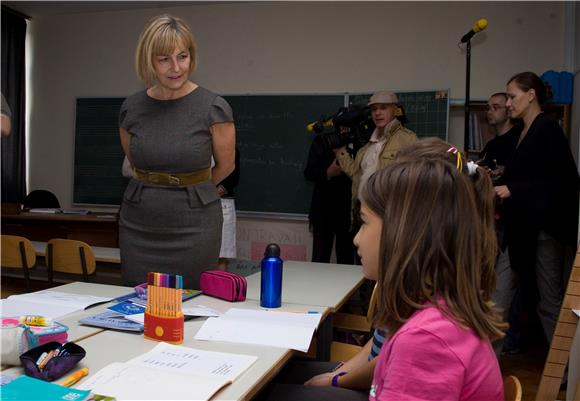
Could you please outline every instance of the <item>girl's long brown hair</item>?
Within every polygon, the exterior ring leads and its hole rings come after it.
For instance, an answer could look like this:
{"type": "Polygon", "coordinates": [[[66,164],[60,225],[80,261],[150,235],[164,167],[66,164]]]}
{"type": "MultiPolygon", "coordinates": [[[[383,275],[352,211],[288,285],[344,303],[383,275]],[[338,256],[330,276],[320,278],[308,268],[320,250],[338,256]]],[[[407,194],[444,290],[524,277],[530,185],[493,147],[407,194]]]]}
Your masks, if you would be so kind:
{"type": "MultiPolygon", "coordinates": [[[[479,166],[474,174],[469,175],[467,165],[467,158],[465,154],[457,149],[454,153],[451,149],[456,149],[453,145],[439,138],[433,137],[429,137],[414,142],[402,148],[397,155],[397,160],[435,159],[446,161],[457,167],[459,165],[461,166],[460,171],[468,177],[473,186],[477,209],[483,226],[482,244],[482,255],[485,263],[495,264],[497,252],[497,242],[495,226],[495,208],[496,196],[491,179],[486,171],[479,166]],[[461,158],[462,163],[458,163],[458,158],[461,158]]],[[[490,285],[495,286],[496,275],[494,274],[490,277],[484,279],[493,280],[493,283],[485,283],[490,285]]]]}
{"type": "Polygon", "coordinates": [[[503,335],[501,319],[494,308],[490,298],[495,286],[494,260],[483,257],[482,239],[486,231],[479,214],[472,184],[467,176],[458,171],[456,167],[448,162],[431,158],[410,160],[403,158],[374,174],[368,181],[363,194],[363,201],[371,211],[384,219],[380,247],[376,324],[387,328],[391,336],[408,320],[415,311],[426,307],[426,303],[430,303],[461,325],[473,329],[480,338],[493,340],[503,335]]]}

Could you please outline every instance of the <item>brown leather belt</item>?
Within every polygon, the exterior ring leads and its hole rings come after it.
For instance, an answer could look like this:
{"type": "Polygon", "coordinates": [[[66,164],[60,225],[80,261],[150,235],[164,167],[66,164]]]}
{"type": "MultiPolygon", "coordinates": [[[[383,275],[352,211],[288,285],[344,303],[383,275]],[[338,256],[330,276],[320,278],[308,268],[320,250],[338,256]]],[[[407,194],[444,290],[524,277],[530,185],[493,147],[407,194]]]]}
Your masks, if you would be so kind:
{"type": "Polygon", "coordinates": [[[164,173],[154,172],[133,168],[134,176],[137,180],[152,184],[182,187],[198,184],[207,181],[211,178],[211,168],[196,171],[189,173],[164,173]]]}

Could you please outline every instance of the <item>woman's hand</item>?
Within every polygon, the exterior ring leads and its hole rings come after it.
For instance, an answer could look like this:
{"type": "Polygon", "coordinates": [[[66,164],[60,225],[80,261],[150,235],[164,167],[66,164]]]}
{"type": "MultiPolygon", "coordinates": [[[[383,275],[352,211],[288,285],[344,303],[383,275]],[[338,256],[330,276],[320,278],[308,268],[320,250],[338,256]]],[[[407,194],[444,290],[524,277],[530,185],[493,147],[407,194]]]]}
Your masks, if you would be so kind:
{"type": "Polygon", "coordinates": [[[506,185],[501,185],[503,186],[499,186],[495,187],[495,191],[497,196],[502,199],[505,199],[510,197],[511,195],[511,193],[509,189],[506,185]]]}
{"type": "Polygon", "coordinates": [[[309,386],[331,386],[332,384],[332,377],[338,372],[327,372],[313,377],[306,382],[305,381],[304,385],[309,386]]]}

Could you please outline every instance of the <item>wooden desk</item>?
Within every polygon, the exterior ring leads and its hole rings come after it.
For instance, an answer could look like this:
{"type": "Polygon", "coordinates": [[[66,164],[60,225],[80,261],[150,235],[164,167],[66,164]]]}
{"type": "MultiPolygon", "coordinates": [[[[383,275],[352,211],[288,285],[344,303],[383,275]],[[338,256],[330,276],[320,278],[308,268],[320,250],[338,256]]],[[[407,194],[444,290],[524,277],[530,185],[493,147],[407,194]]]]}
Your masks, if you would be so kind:
{"type": "MultiPolygon", "coordinates": [[[[282,293],[282,301],[291,303],[307,305],[316,305],[328,307],[332,312],[336,312],[353,294],[362,284],[365,279],[363,275],[361,266],[292,261],[285,261],[283,266],[282,293]]],[[[260,293],[261,273],[258,272],[247,277],[247,299],[260,300],[260,293]]]]}
{"type": "Polygon", "coordinates": [[[116,214],[110,213],[105,213],[84,215],[31,213],[27,212],[12,215],[2,215],[1,222],[1,229],[3,234],[16,235],[22,236],[35,241],[47,241],[53,238],[73,239],[83,241],[92,246],[109,247],[118,247],[118,220],[116,214]]]}
{"type": "MultiPolygon", "coordinates": [[[[257,356],[258,360],[233,383],[224,388],[214,396],[211,400],[249,400],[257,394],[267,383],[271,381],[289,359],[294,355],[294,351],[290,349],[247,344],[195,340],[194,336],[203,324],[206,318],[196,318],[185,322],[184,327],[185,333],[183,346],[212,351],[252,355],[257,356]]],[[[86,356],[79,364],[78,368],[87,367],[92,374],[113,362],[125,362],[154,348],[159,342],[145,339],[142,334],[107,330],[103,330],[93,335],[77,342],[86,350],[86,356]]],[[[185,302],[184,306],[200,304],[223,312],[233,307],[237,308],[260,309],[258,300],[248,300],[244,302],[232,303],[201,295],[185,302]]],[[[114,286],[107,286],[85,283],[75,283],[60,287],[59,290],[71,292],[80,291],[87,291],[92,294],[104,296],[111,293],[114,286]]],[[[284,303],[283,308],[291,309],[306,308],[319,311],[323,319],[329,313],[328,308],[284,303]]],[[[22,367],[14,367],[2,372],[8,375],[17,376],[23,373],[22,367]]],[[[117,287],[116,292],[127,293],[127,287],[117,287]]],[[[96,308],[92,308],[91,313],[97,313],[96,308]]]]}
{"type": "MultiPolygon", "coordinates": [[[[285,261],[283,268],[282,291],[282,302],[304,305],[314,305],[328,307],[332,313],[323,321],[318,330],[318,338],[320,342],[317,348],[317,359],[327,361],[330,357],[330,346],[332,341],[333,319],[332,314],[339,310],[362,284],[366,278],[362,275],[362,266],[290,261],[285,261]]],[[[247,299],[260,300],[261,282],[261,271],[247,277],[247,299]]]]}
{"type": "MultiPolygon", "coordinates": [[[[96,262],[120,264],[120,249],[118,248],[91,246],[95,255],[96,262]]],[[[44,257],[46,248],[47,242],[37,241],[31,241],[35,249],[37,257],[38,256],[44,257]]]]}
{"type": "MultiPolygon", "coordinates": [[[[97,314],[105,310],[112,303],[109,302],[97,305],[82,311],[72,313],[55,319],[58,322],[64,324],[69,327],[68,336],[68,341],[78,341],[104,331],[103,327],[101,328],[81,325],[77,322],[82,318],[97,314]]],[[[80,282],[76,282],[48,289],[50,291],[62,292],[74,294],[89,294],[98,296],[115,298],[129,293],[135,290],[131,287],[126,287],[109,285],[95,284],[80,282]]]]}

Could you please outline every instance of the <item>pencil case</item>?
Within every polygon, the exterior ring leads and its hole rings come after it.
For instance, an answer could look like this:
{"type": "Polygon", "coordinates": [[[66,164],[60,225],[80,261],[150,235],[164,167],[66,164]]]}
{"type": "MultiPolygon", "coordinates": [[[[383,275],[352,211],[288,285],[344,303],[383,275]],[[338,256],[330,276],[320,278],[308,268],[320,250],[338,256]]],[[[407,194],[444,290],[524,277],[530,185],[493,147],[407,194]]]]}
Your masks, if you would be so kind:
{"type": "Polygon", "coordinates": [[[46,381],[53,381],[59,379],[77,365],[77,363],[85,357],[86,352],[83,348],[76,344],[71,342],[63,344],[55,341],[47,343],[29,350],[20,356],[20,360],[26,375],[38,379],[46,381]],[[44,353],[48,354],[52,351],[58,351],[58,355],[51,357],[41,369],[38,365],[39,361],[44,353]]]}
{"type": "Polygon", "coordinates": [[[66,325],[56,322],[54,322],[52,326],[47,327],[37,326],[28,326],[29,332],[29,343],[31,347],[39,346],[50,342],[54,342],[65,343],[68,338],[68,328],[66,325]]]}
{"type": "Polygon", "coordinates": [[[201,273],[200,278],[200,286],[203,294],[232,302],[244,301],[246,298],[247,283],[245,277],[239,275],[234,273],[218,270],[209,270],[201,273]]]}
{"type": "Polygon", "coordinates": [[[29,328],[25,325],[19,324],[17,318],[3,318],[0,322],[1,354],[0,358],[2,365],[19,365],[20,361],[19,356],[31,348],[29,341],[29,328]]]}

